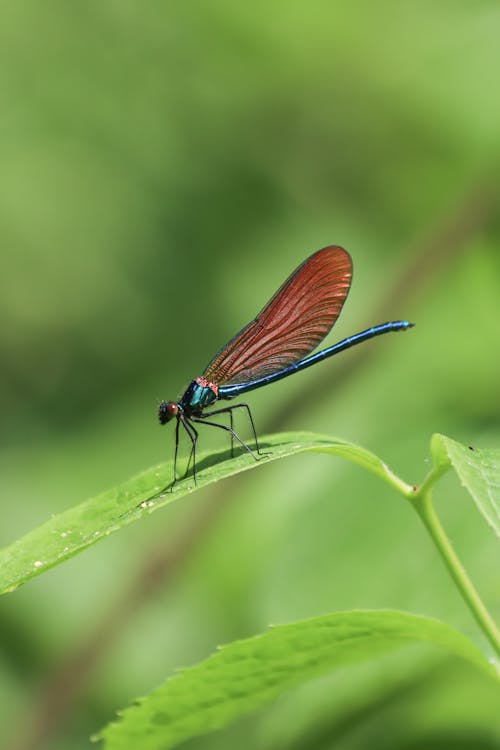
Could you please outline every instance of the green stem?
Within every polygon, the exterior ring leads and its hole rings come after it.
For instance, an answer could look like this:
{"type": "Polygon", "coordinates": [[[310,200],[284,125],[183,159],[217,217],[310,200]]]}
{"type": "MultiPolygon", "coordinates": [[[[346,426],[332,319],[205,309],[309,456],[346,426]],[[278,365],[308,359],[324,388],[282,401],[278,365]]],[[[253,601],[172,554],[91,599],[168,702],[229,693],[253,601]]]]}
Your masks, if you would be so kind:
{"type": "Polygon", "coordinates": [[[412,503],[431,536],[444,562],[475,619],[492,646],[496,654],[500,657],[500,634],[491,616],[479,596],[473,584],[469,578],[442,526],[437,516],[432,503],[432,490],[426,487],[413,496],[412,503]]]}

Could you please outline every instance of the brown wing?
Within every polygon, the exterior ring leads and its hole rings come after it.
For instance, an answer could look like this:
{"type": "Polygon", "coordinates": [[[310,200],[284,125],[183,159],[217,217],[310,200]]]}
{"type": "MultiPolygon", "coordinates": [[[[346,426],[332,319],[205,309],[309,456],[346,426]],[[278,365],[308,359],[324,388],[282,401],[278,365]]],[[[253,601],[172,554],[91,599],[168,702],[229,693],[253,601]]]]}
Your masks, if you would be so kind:
{"type": "Polygon", "coordinates": [[[302,263],[283,284],[255,319],[248,324],[227,343],[207,366],[204,374],[206,378],[219,384],[246,382],[278,371],[300,360],[312,352],[330,330],[338,317],[349,290],[352,276],[352,263],[349,255],[342,247],[330,246],[317,251],[302,263]]]}

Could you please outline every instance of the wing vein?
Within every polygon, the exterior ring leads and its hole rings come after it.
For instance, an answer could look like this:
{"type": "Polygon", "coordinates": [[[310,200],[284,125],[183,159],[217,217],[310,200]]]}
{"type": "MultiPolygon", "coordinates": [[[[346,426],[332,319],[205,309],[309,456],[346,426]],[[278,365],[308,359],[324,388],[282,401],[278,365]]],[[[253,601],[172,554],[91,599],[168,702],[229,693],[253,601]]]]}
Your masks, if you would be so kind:
{"type": "Polygon", "coordinates": [[[330,246],[318,251],[305,260],[288,278],[254,320],[238,332],[212,360],[207,367],[204,374],[207,378],[220,384],[240,383],[270,374],[298,361],[312,352],[331,329],[339,315],[349,290],[352,276],[352,266],[349,254],[342,247],[330,246]]]}

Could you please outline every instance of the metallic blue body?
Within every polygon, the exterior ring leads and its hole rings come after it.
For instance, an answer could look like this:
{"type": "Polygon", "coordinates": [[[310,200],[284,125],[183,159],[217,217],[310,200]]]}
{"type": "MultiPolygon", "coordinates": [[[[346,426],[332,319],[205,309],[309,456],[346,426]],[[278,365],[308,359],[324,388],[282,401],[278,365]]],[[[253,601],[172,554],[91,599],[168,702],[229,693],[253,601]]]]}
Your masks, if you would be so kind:
{"type": "Polygon", "coordinates": [[[196,448],[198,437],[196,425],[202,423],[225,431],[231,435],[231,455],[233,455],[234,440],[238,441],[245,450],[257,461],[261,455],[253,419],[248,405],[241,403],[207,412],[203,410],[219,399],[232,399],[242,394],[279,380],[366,340],[393,331],[406,330],[414,325],[406,321],[394,321],[375,326],[347,338],[327,348],[309,356],[276,372],[243,383],[220,385],[203,375],[192,381],[178,402],[161,402],[158,407],[159,423],[164,424],[175,418],[176,422],[174,463],[174,478],[170,488],[177,482],[177,456],[179,441],[179,431],[181,424],[192,443],[186,475],[189,470],[189,465],[193,460],[193,476],[196,484],[196,448]],[[239,436],[233,429],[233,411],[239,408],[246,409],[251,424],[255,440],[255,453],[239,436]],[[229,413],[230,422],[228,426],[212,421],[212,416],[229,413]]]}
{"type": "Polygon", "coordinates": [[[232,399],[242,394],[287,377],[294,373],[307,368],[320,361],[371,338],[393,331],[399,331],[413,327],[413,324],[406,321],[394,321],[375,326],[349,337],[337,343],[279,371],[255,380],[243,383],[231,385],[220,385],[218,389],[218,398],[223,399],[232,399]]]}
{"type": "Polygon", "coordinates": [[[182,397],[178,405],[183,412],[188,416],[193,415],[200,415],[203,409],[216,401],[217,397],[212,388],[200,385],[194,379],[188,387],[182,397]]]}

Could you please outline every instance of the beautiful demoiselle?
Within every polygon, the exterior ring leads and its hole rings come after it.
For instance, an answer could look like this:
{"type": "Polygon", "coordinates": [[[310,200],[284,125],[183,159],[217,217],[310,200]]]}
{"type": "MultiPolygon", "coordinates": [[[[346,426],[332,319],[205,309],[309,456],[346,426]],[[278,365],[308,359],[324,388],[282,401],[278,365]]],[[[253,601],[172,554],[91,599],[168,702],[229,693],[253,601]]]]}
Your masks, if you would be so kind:
{"type": "Polygon", "coordinates": [[[158,409],[159,422],[163,425],[175,417],[176,421],[173,486],[177,480],[177,459],[180,424],[184,428],[192,443],[186,474],[193,459],[193,476],[196,483],[196,449],[198,433],[194,423],[201,423],[222,429],[231,434],[231,453],[234,438],[257,460],[260,453],[254,422],[248,404],[242,403],[208,412],[203,411],[219,400],[227,400],[286,377],[365,340],[393,331],[406,330],[414,325],[406,321],[385,322],[358,333],[314,354],[310,354],[331,329],[339,315],[350,288],[352,273],[352,263],[349,254],[340,246],[329,246],[315,252],[295,270],[256,317],[229,341],[208,364],[202,376],[195,378],[178,401],[161,402],[158,409]],[[233,410],[238,408],[246,409],[251,424],[255,441],[255,453],[233,430],[233,410]],[[229,413],[230,423],[229,427],[207,418],[225,413],[229,413]]]}

